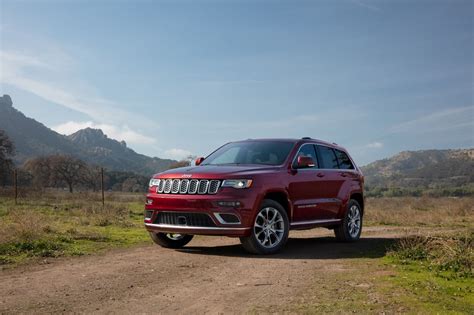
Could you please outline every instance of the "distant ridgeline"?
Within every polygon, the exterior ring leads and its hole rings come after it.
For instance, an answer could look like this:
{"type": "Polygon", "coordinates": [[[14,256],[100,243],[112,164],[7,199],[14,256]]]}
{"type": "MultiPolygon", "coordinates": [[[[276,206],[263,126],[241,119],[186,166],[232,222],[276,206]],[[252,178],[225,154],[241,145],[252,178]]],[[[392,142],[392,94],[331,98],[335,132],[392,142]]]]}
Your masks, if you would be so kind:
{"type": "Polygon", "coordinates": [[[439,150],[405,151],[387,159],[376,161],[362,168],[365,178],[367,196],[418,196],[422,195],[439,196],[474,196],[474,149],[459,149],[457,150],[439,150]]]}
{"type": "Polygon", "coordinates": [[[13,107],[13,103],[10,95],[3,95],[0,99],[0,129],[4,130],[14,143],[16,151],[14,161],[18,166],[31,158],[56,154],[64,154],[71,155],[88,163],[102,166],[112,171],[129,172],[148,176],[168,168],[177,161],[154,157],[150,157],[137,153],[128,147],[124,141],[119,141],[109,138],[99,129],[86,128],[68,136],[59,134],[37,121],[28,117],[13,107]]]}

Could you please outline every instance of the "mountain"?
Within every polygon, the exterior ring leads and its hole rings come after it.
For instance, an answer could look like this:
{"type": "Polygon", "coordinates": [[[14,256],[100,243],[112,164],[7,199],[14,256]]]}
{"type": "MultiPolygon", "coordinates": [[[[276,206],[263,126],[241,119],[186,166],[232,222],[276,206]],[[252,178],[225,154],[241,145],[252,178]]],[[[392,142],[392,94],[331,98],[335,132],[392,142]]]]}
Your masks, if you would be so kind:
{"type": "Polygon", "coordinates": [[[409,190],[417,189],[419,190],[434,189],[451,190],[471,186],[472,189],[474,181],[474,149],[459,149],[455,150],[435,150],[407,151],[401,152],[390,158],[373,162],[362,168],[366,181],[366,187],[370,190],[395,188],[409,190]]]}
{"type": "Polygon", "coordinates": [[[110,170],[132,172],[148,176],[167,168],[176,161],[167,159],[153,158],[137,153],[128,147],[124,141],[119,141],[109,138],[99,129],[86,128],[68,136],[61,135],[33,119],[29,118],[13,107],[13,103],[9,95],[4,95],[0,100],[0,129],[3,129],[14,143],[16,151],[15,163],[20,164],[33,157],[57,154],[69,154],[92,164],[100,165],[110,170]]]}

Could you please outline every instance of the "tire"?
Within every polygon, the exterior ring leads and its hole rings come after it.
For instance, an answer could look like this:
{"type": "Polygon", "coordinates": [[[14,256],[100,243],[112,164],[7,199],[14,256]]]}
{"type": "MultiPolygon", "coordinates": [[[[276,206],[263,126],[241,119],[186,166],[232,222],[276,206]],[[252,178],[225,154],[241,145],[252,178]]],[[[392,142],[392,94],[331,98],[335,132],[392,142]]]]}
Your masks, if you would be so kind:
{"type": "Polygon", "coordinates": [[[275,201],[267,199],[265,199],[262,203],[257,214],[252,227],[250,236],[240,238],[243,248],[250,253],[255,254],[261,254],[266,255],[278,253],[283,248],[287,241],[289,232],[289,222],[287,214],[282,205],[275,201]]]}
{"type": "Polygon", "coordinates": [[[157,244],[163,247],[168,248],[178,249],[183,247],[191,241],[193,237],[193,235],[186,235],[170,233],[159,233],[149,232],[150,235],[153,241],[157,244]]]}
{"type": "Polygon", "coordinates": [[[351,199],[348,203],[347,208],[342,223],[334,229],[335,235],[337,240],[343,242],[352,242],[357,241],[360,237],[362,229],[363,217],[362,209],[359,204],[356,200],[351,199]]]}

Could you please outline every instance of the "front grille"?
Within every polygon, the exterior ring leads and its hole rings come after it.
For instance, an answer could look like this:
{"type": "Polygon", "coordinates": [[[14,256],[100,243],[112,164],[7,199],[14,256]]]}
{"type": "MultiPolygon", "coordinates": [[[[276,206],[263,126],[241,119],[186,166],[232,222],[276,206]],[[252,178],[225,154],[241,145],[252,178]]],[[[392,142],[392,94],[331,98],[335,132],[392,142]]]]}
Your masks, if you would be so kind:
{"type": "Polygon", "coordinates": [[[200,180],[194,179],[190,180],[186,179],[160,179],[156,189],[156,192],[160,194],[199,194],[216,194],[222,182],[218,180],[208,180],[204,179],[200,180]]]}
{"type": "Polygon", "coordinates": [[[180,225],[200,227],[215,227],[213,220],[207,214],[203,213],[198,213],[176,212],[168,212],[159,212],[155,221],[155,224],[180,225]]]}

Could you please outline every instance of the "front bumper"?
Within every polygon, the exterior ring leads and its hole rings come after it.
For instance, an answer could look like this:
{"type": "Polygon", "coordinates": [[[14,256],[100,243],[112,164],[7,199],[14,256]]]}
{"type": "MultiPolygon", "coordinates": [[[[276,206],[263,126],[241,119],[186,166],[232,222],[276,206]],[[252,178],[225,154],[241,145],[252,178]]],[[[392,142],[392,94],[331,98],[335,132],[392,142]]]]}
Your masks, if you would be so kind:
{"type": "Polygon", "coordinates": [[[144,209],[148,211],[148,218],[145,218],[145,227],[150,232],[177,233],[181,234],[202,235],[217,235],[238,237],[249,235],[253,220],[255,197],[247,191],[243,192],[230,189],[221,189],[219,193],[215,195],[196,195],[162,194],[150,193],[146,196],[148,201],[144,209]],[[188,215],[207,215],[208,219],[204,222],[197,220],[193,221],[189,219],[188,215]],[[241,204],[237,207],[229,207],[218,204],[224,201],[237,201],[241,204]],[[233,216],[239,222],[227,222],[221,218],[226,215],[233,216]],[[158,216],[171,213],[173,220],[165,219],[158,216]],[[184,218],[181,223],[177,218],[180,219],[181,213],[184,218]]]}

